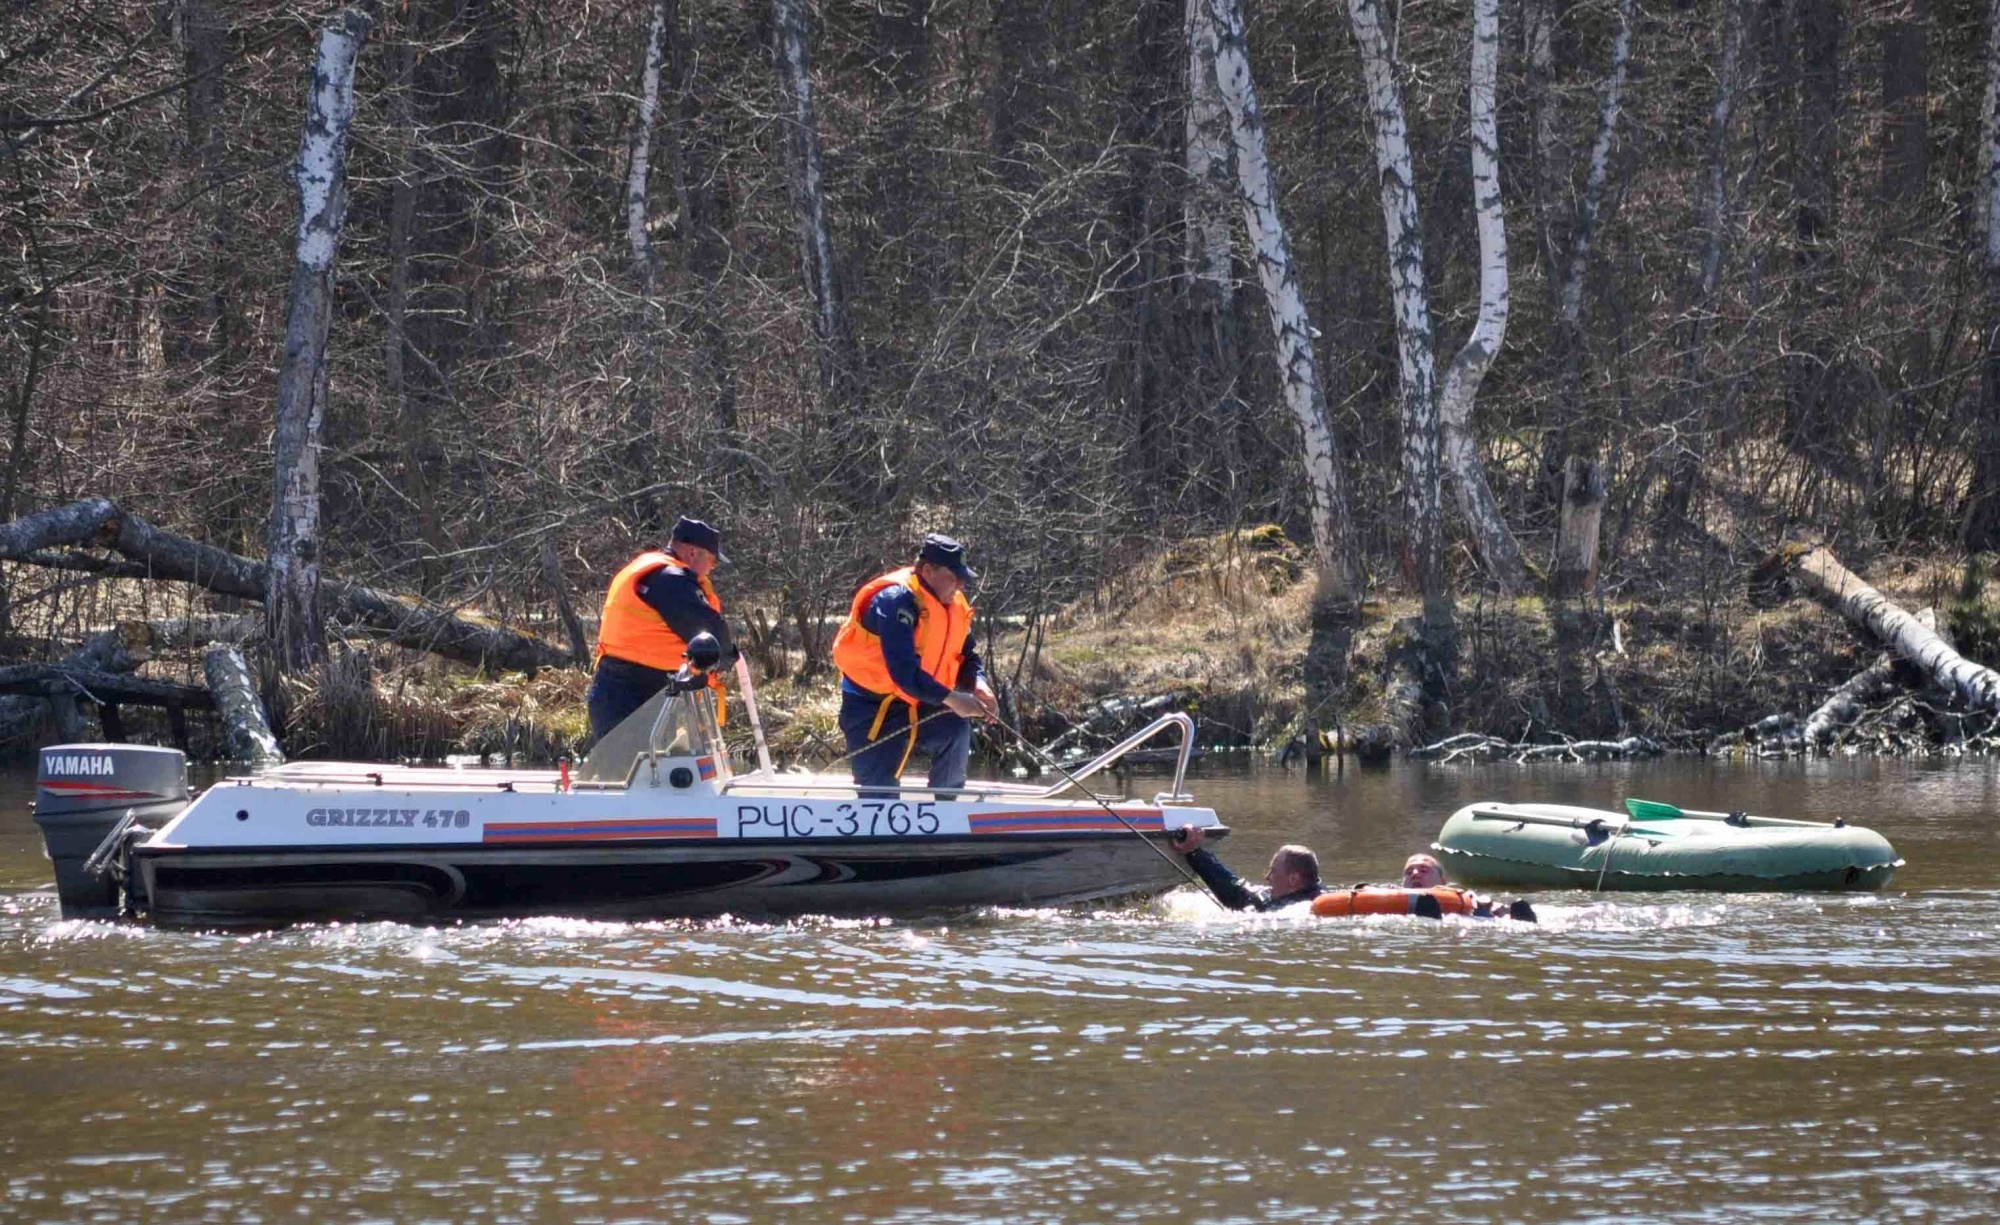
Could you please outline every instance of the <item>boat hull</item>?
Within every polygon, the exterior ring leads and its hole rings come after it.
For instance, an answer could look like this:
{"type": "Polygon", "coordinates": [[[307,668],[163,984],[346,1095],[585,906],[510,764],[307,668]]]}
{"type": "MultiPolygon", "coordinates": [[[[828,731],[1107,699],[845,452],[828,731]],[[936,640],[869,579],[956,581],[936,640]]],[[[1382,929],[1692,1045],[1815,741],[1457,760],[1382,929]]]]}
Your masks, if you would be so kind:
{"type": "Polygon", "coordinates": [[[1158,849],[1164,836],[1121,833],[1048,837],[800,840],[626,841],[617,844],[461,845],[201,850],[179,847],[139,847],[133,855],[144,909],[153,923],[184,927],[260,927],[325,920],[456,921],[551,915],[612,920],[815,915],[911,916],[990,906],[1046,906],[1158,894],[1186,880],[1158,849]]]}
{"type": "Polygon", "coordinates": [[[1448,878],[1463,885],[1492,888],[1540,887],[1611,891],[1870,891],[1885,888],[1902,862],[1886,839],[1866,828],[1773,821],[1742,828],[1707,819],[1628,820],[1625,814],[1565,806],[1491,803],[1467,806],[1448,819],[1433,847],[1448,878]]]}

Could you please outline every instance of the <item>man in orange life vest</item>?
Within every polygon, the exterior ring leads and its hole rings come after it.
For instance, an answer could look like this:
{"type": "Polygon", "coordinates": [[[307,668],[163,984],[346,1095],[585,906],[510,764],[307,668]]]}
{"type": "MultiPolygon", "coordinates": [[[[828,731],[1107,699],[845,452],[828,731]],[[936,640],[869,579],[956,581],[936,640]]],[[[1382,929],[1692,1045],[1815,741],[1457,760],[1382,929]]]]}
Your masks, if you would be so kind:
{"type": "Polygon", "coordinates": [[[991,718],[999,707],[972,642],[972,609],[963,589],[977,574],[966,563],[964,546],[948,536],[927,535],[915,564],[882,575],[861,586],[833,645],[833,661],[842,674],[840,724],[847,743],[855,782],[862,787],[893,789],[913,752],[922,751],[930,756],[929,786],[947,791],[965,783],[971,738],[971,719],[991,718]]]}
{"type": "MultiPolygon", "coordinates": [[[[602,613],[596,666],[587,700],[593,739],[599,739],[655,695],[685,662],[688,642],[701,632],[713,634],[723,649],[722,665],[733,664],[737,653],[709,575],[723,560],[720,533],[706,522],[682,516],[674,526],[667,551],[649,550],[632,559],[611,581],[602,613]]],[[[718,675],[709,682],[721,696],[722,683],[718,675]]]]}

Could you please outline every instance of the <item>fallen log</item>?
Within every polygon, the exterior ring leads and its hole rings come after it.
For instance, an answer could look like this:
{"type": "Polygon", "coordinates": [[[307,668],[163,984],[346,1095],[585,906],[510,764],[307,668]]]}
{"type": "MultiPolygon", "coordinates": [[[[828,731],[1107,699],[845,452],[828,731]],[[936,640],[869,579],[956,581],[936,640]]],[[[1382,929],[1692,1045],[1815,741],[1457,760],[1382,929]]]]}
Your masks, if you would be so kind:
{"type": "Polygon", "coordinates": [[[40,663],[0,666],[0,693],[80,697],[103,706],[132,702],[164,706],[171,705],[206,707],[212,704],[209,692],[205,689],[132,675],[57,664],[40,663]]]}
{"type": "MultiPolygon", "coordinates": [[[[1835,689],[1822,704],[1809,715],[1800,734],[1807,750],[1824,748],[1839,733],[1855,725],[1871,706],[1903,687],[1898,671],[1899,657],[1894,651],[1885,651],[1870,665],[1835,689]]],[[[1935,609],[1927,608],[1915,614],[1919,623],[1935,631],[1936,619],[1935,609]]]]}
{"type": "Polygon", "coordinates": [[[168,618],[120,623],[120,628],[131,640],[141,642],[155,650],[191,650],[219,643],[240,646],[262,635],[264,629],[263,618],[257,614],[216,614],[212,615],[168,618]]]}
{"type": "Polygon", "coordinates": [[[1479,733],[1460,733],[1431,744],[1412,748],[1406,756],[1413,761],[1438,761],[1446,763],[1468,756],[1487,758],[1510,751],[1515,746],[1501,738],[1479,733]]]}
{"type": "Polygon", "coordinates": [[[233,646],[216,644],[203,653],[204,676],[223,725],[222,755],[225,760],[258,764],[283,762],[283,754],[269,726],[254,678],[242,653],[233,646]]]}
{"type": "MultiPolygon", "coordinates": [[[[51,549],[105,547],[144,567],[144,577],[192,583],[214,592],[263,603],[267,570],[263,564],[158,528],[139,516],[121,511],[111,500],[95,496],[0,525],[0,559],[78,569],[116,569],[117,574],[134,574],[129,567],[78,554],[48,554],[51,549]]],[[[580,662],[569,652],[534,637],[470,618],[423,600],[323,576],[321,595],[329,619],[345,622],[398,645],[477,665],[528,671],[580,662]]]]}
{"type": "MultiPolygon", "coordinates": [[[[123,634],[116,630],[106,630],[93,635],[80,647],[54,664],[18,665],[22,668],[40,669],[59,674],[75,673],[93,675],[128,673],[137,668],[142,658],[131,650],[123,634]]],[[[34,735],[51,709],[49,687],[39,682],[48,678],[37,675],[31,685],[28,672],[18,673],[23,682],[19,691],[0,697],[0,743],[19,741],[34,735]]]]}
{"type": "Polygon", "coordinates": [[[1513,759],[1518,762],[1564,758],[1575,761],[1613,760],[1662,756],[1665,751],[1664,746],[1649,738],[1635,735],[1616,740],[1591,740],[1571,741],[1561,744],[1526,747],[1513,752],[1513,759]]]}
{"type": "Polygon", "coordinates": [[[1788,545],[1764,565],[1763,569],[1780,568],[1795,579],[1803,589],[1867,631],[1945,690],[1974,709],[2000,710],[2000,673],[1964,658],[1941,637],[1847,569],[1825,547],[1788,545]]]}

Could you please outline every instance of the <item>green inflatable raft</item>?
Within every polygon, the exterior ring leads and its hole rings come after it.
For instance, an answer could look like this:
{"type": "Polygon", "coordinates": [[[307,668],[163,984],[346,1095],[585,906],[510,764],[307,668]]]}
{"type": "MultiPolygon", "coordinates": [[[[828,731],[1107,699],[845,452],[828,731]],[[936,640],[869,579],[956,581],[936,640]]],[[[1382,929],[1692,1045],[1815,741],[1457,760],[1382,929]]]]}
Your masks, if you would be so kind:
{"type": "Polygon", "coordinates": [[[1838,822],[1831,825],[1748,815],[1682,810],[1669,804],[1629,799],[1624,813],[1561,805],[1478,803],[1460,809],[1446,822],[1433,848],[1450,881],[1467,886],[1500,887],[1541,886],[1590,890],[1849,891],[1883,889],[1902,862],[1886,839],[1871,830],[1838,822]]]}

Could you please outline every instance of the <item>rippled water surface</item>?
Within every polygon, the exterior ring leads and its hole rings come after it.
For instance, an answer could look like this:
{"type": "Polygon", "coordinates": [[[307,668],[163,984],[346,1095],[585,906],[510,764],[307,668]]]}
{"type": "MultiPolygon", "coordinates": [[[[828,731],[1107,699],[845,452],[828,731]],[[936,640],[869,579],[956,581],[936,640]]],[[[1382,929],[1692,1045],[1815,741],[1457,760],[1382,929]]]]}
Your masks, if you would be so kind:
{"type": "Polygon", "coordinates": [[[1237,829],[1221,853],[1250,877],[1280,841],[1311,842],[1338,881],[1388,878],[1460,802],[1483,798],[1612,804],[1626,795],[1874,825],[1910,860],[1888,893],[1862,896],[1541,895],[1542,924],[1233,917],[1186,890],[1140,909],[988,913],[909,923],[602,924],[555,920],[437,930],[375,923],[233,938],[59,920],[19,777],[0,802],[0,1218],[28,1220],[1092,1220],[1153,1216],[1212,1221],[1375,1215],[1404,1220],[1987,1221],[2000,1212],[2000,772],[1991,764],[1813,763],[1758,767],[1672,761],[1628,768],[1403,769],[1333,778],[1215,766],[1196,787],[1237,829]]]}

